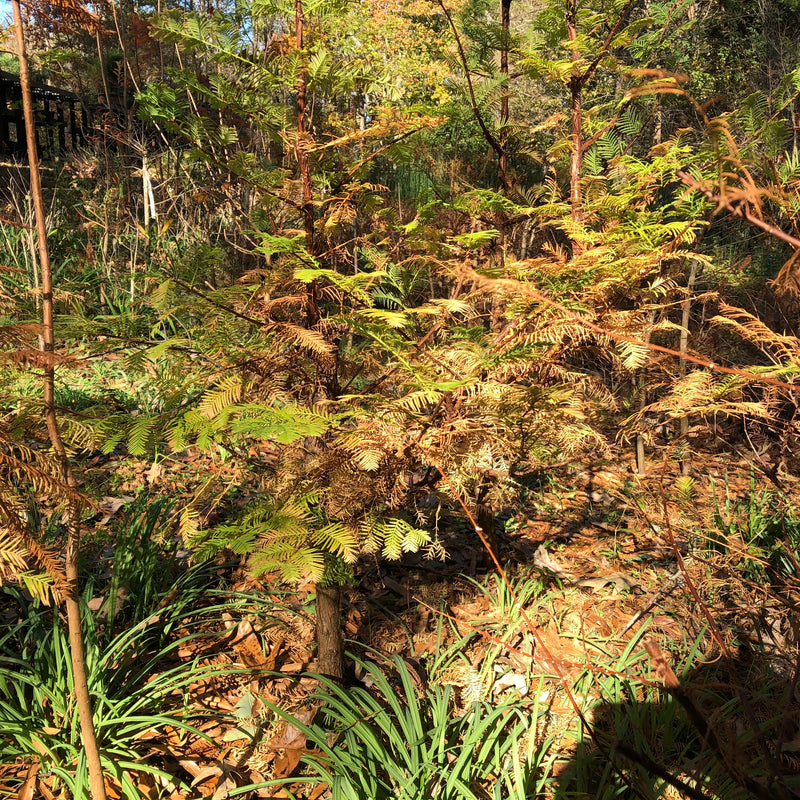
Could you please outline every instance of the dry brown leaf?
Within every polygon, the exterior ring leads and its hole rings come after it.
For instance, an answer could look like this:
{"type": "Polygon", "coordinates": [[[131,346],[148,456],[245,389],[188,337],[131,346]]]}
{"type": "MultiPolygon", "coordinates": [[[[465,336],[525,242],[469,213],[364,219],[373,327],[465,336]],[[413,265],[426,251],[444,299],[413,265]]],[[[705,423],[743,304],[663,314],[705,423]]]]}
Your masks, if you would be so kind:
{"type": "Polygon", "coordinates": [[[30,736],[30,743],[39,754],[46,757],[48,753],[47,747],[35,736],[30,736]]]}
{"type": "Polygon", "coordinates": [[[219,766],[207,767],[201,767],[196,760],[182,758],[177,760],[180,766],[193,777],[192,786],[194,786],[197,782],[201,782],[212,774],[220,774],[221,770],[219,766]],[[209,770],[211,770],[207,776],[203,774],[209,770]]]}
{"type": "Polygon", "coordinates": [[[638,582],[621,572],[612,572],[604,575],[582,579],[578,581],[578,586],[595,591],[603,588],[609,584],[613,584],[614,590],[616,592],[633,589],[639,586],[638,582]]]}
{"type": "Polygon", "coordinates": [[[97,524],[98,527],[106,526],[114,515],[127,503],[132,502],[135,498],[131,496],[123,495],[119,497],[104,496],[100,504],[100,510],[105,514],[97,524]]]}
{"type": "MultiPolygon", "coordinates": [[[[219,785],[220,779],[224,774],[224,769],[220,763],[200,768],[198,773],[190,785],[194,788],[198,788],[201,797],[209,797],[216,796],[216,792],[219,785]],[[201,786],[206,783],[207,781],[209,785],[201,786]]],[[[197,766],[193,761],[193,766],[197,766]]]]}
{"type": "Polygon", "coordinates": [[[436,633],[431,633],[429,634],[421,635],[414,638],[414,649],[413,654],[415,658],[419,657],[426,653],[435,654],[438,645],[436,633]]]}
{"type": "MultiPolygon", "coordinates": [[[[306,744],[306,736],[304,732],[294,725],[290,723],[286,723],[269,742],[270,749],[304,749],[306,744]]],[[[313,707],[301,709],[294,714],[295,718],[302,724],[307,725],[312,722],[318,710],[319,706],[311,706],[313,707]]]]}
{"type": "Polygon", "coordinates": [[[137,776],[136,786],[142,798],[148,800],[158,800],[160,793],[155,781],[154,775],[146,773],[137,776]]]}
{"type": "Polygon", "coordinates": [[[41,793],[44,800],[60,800],[64,796],[59,793],[58,797],[53,793],[49,786],[43,783],[39,783],[39,789],[41,793]]]}
{"type": "Polygon", "coordinates": [[[575,678],[580,674],[585,657],[584,651],[574,644],[573,640],[563,637],[549,627],[539,630],[540,641],[545,647],[537,647],[534,662],[542,670],[546,672],[556,674],[560,673],[569,678],[575,678]]]}
{"type": "Polygon", "coordinates": [[[553,559],[543,545],[539,545],[533,555],[533,561],[534,565],[541,569],[548,571],[560,578],[564,580],[570,580],[570,577],[560,564],[553,559]]]}
{"type": "Polygon", "coordinates": [[[226,770],[225,778],[223,781],[219,782],[215,791],[212,796],[212,800],[227,800],[231,790],[237,788],[237,783],[234,777],[226,770]]]}
{"type": "Polygon", "coordinates": [[[117,782],[108,776],[106,776],[104,781],[107,800],[120,800],[122,796],[121,793],[121,788],[117,782]]]}
{"type": "MultiPolygon", "coordinates": [[[[269,742],[269,748],[276,751],[276,756],[274,769],[276,778],[289,777],[297,767],[303,755],[307,750],[305,733],[292,723],[286,723],[269,742]]],[[[294,715],[299,722],[306,725],[311,723],[317,712],[319,706],[314,706],[309,708],[301,709],[294,715]]]]}
{"type": "Polygon", "coordinates": [[[247,667],[270,670],[274,670],[277,652],[272,653],[268,656],[264,655],[260,640],[249,620],[243,619],[238,624],[234,638],[231,644],[240,661],[247,667]]]}
{"type": "Polygon", "coordinates": [[[680,687],[680,682],[667,661],[665,656],[656,642],[652,639],[646,639],[644,642],[645,649],[651,657],[652,665],[657,675],[668,688],[676,689],[680,687]]]}
{"type": "Polygon", "coordinates": [[[306,751],[305,747],[301,748],[286,748],[279,751],[276,756],[274,770],[276,778],[282,778],[289,777],[297,767],[303,755],[306,751]]]}
{"type": "Polygon", "coordinates": [[[17,794],[17,800],[33,800],[34,796],[34,791],[37,781],[37,774],[40,768],[40,764],[37,762],[30,766],[24,783],[17,794]]]}
{"type": "Polygon", "coordinates": [[[308,797],[308,800],[317,800],[327,791],[329,787],[327,783],[319,783],[315,788],[308,797]]]}
{"type": "Polygon", "coordinates": [[[149,484],[152,485],[156,483],[164,470],[162,466],[156,461],[154,461],[146,474],[146,479],[149,484]]]}
{"type": "Polygon", "coordinates": [[[301,662],[289,662],[281,666],[281,672],[284,674],[294,674],[305,671],[308,667],[307,663],[301,662]]]}

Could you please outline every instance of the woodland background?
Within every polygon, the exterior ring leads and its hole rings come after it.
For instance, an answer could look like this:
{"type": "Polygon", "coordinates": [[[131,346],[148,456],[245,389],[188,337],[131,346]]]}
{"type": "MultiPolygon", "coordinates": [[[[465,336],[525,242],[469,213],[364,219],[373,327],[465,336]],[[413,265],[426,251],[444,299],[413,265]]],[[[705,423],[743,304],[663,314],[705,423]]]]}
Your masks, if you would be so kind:
{"type": "Polygon", "coordinates": [[[74,93],[93,122],[81,148],[42,155],[40,193],[25,157],[0,165],[0,794],[20,798],[504,798],[791,798],[800,794],[798,415],[800,248],[800,4],[795,0],[499,0],[157,0],[43,0],[22,6],[27,60],[12,23],[2,30],[1,69],[74,93]]]}

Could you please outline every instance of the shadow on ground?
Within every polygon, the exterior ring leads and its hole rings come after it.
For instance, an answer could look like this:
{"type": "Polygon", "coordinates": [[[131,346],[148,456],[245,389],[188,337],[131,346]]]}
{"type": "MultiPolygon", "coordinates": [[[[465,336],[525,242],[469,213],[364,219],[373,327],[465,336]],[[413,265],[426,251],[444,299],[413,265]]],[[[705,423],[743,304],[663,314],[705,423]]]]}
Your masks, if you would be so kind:
{"type": "Polygon", "coordinates": [[[659,664],[660,651],[656,647],[650,657],[668,689],[628,686],[627,694],[598,707],[593,718],[593,736],[586,736],[568,765],[560,772],[554,794],[556,800],[578,799],[607,800],[611,798],[685,798],[733,800],[786,800],[800,797],[800,709],[797,665],[790,670],[744,648],[730,658],[696,668],[677,679],[665,663],[659,664]]]}

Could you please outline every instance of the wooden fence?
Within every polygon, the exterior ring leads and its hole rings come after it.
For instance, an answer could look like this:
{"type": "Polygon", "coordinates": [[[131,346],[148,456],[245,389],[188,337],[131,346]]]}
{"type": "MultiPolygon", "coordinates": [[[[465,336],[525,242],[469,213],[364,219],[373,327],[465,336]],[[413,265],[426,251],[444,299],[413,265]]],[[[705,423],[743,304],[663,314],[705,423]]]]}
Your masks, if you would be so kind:
{"type": "MultiPolygon", "coordinates": [[[[32,88],[39,155],[45,162],[63,158],[66,152],[85,142],[86,133],[90,125],[87,111],[76,96],[66,91],[40,85],[32,88]]],[[[0,158],[27,158],[25,127],[22,107],[21,90],[18,76],[0,70],[0,158]]]]}

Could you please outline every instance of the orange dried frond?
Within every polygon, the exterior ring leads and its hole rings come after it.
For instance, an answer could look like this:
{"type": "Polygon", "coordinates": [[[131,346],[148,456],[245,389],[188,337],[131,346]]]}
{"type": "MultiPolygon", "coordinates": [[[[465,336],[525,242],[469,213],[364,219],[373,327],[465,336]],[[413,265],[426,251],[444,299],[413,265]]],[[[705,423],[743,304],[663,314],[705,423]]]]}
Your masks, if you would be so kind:
{"type": "Polygon", "coordinates": [[[363,130],[357,130],[309,149],[309,152],[318,152],[333,147],[337,147],[369,139],[379,139],[389,135],[400,135],[417,129],[430,128],[436,127],[443,122],[444,117],[435,117],[415,115],[410,117],[399,119],[382,119],[377,121],[363,130]]]}
{"type": "Polygon", "coordinates": [[[774,280],[770,282],[775,288],[778,293],[782,295],[789,295],[800,296],[800,249],[797,249],[792,255],[783,265],[774,280]]]}
{"type": "Polygon", "coordinates": [[[80,0],[47,0],[43,2],[38,1],[25,3],[30,14],[46,27],[65,32],[76,33],[80,31],[86,31],[94,34],[108,32],[98,14],[89,10],[87,3],[80,0]]]}
{"type": "Polygon", "coordinates": [[[11,323],[13,324],[0,325],[0,346],[12,343],[17,344],[25,342],[42,334],[42,328],[41,324],[35,323],[11,323]]]}
{"type": "Polygon", "coordinates": [[[31,367],[40,369],[53,367],[75,360],[71,357],[49,352],[45,352],[34,348],[24,347],[5,353],[0,353],[0,363],[6,363],[22,367],[31,367]]]}

